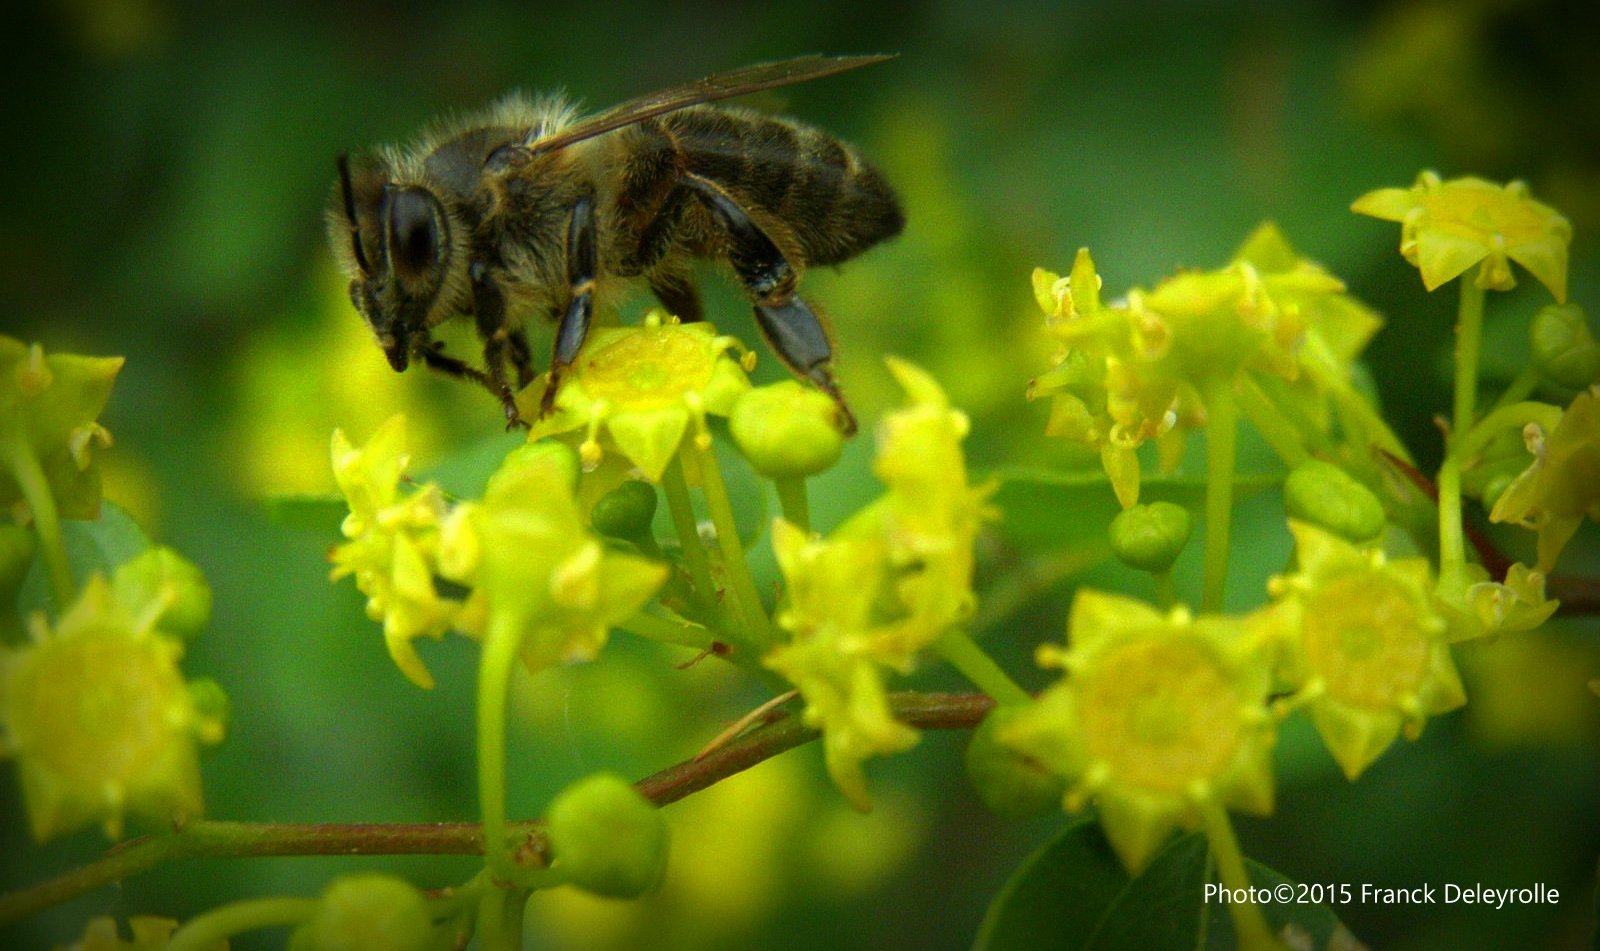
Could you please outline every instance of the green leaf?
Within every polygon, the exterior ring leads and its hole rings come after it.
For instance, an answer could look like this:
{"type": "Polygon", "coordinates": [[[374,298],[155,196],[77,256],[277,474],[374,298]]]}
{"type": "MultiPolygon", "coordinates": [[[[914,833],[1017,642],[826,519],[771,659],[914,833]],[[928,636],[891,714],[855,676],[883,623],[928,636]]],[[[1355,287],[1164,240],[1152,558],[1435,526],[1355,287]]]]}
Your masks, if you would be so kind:
{"type": "MultiPolygon", "coordinates": [[[[117,567],[151,547],[151,541],[123,508],[108,500],[102,500],[99,518],[92,520],[65,520],[61,522],[63,540],[75,582],[80,586],[93,574],[98,573],[108,578],[117,567]]],[[[36,557],[18,595],[18,610],[24,618],[35,611],[60,612],[50,596],[48,581],[42,560],[36,557]]]]}
{"type": "MultiPolygon", "coordinates": [[[[1024,862],[993,900],[979,931],[973,951],[1193,951],[1198,948],[1226,951],[1237,946],[1227,905],[1205,897],[1205,884],[1216,881],[1204,836],[1197,832],[1178,837],[1155,857],[1139,877],[1130,878],[1094,820],[1077,821],[1024,862]]],[[[1264,905],[1269,925],[1281,935],[1286,927],[1309,942],[1296,947],[1326,948],[1337,934],[1358,948],[1326,905],[1290,903],[1264,905]]],[[[1253,884],[1268,889],[1281,885],[1297,893],[1293,882],[1257,863],[1247,862],[1253,884]]]]}

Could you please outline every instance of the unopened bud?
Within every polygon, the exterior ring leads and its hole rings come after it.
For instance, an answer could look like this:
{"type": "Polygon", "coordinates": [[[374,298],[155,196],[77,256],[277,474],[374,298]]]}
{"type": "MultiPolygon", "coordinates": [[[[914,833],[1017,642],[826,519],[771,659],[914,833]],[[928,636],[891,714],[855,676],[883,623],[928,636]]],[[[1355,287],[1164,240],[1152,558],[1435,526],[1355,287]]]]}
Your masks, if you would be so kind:
{"type": "Polygon", "coordinates": [[[844,437],[840,431],[835,402],[822,393],[791,380],[750,390],[740,397],[730,416],[730,430],[739,450],[762,475],[777,479],[809,476],[825,471],[837,461],[842,451],[844,437]]]}
{"type": "Polygon", "coordinates": [[[419,951],[434,946],[432,935],[433,927],[424,898],[416,887],[396,877],[379,874],[364,874],[340,877],[327,888],[311,917],[295,931],[288,944],[289,951],[419,951]]]}
{"type": "Polygon", "coordinates": [[[607,897],[635,898],[654,890],[664,874],[668,851],[668,830],[657,809],[632,786],[615,775],[601,773],[581,779],[562,792],[551,805],[547,817],[547,832],[554,859],[552,867],[568,882],[591,893],[607,897]]]}
{"type": "Polygon", "coordinates": [[[645,481],[629,480],[622,483],[595,503],[591,513],[591,521],[595,530],[602,535],[627,541],[635,541],[649,536],[658,501],[656,489],[645,481]]]}
{"type": "Polygon", "coordinates": [[[1187,543],[1192,530],[1192,517],[1186,508],[1168,502],[1156,502],[1132,506],[1114,517],[1109,529],[1112,549],[1118,558],[1131,567],[1157,574],[1168,571],[1187,543]]]}
{"type": "Polygon", "coordinates": [[[1003,817],[1021,819],[1047,814],[1061,809],[1067,783],[1063,778],[1050,772],[1035,760],[1001,743],[995,735],[1020,711],[1021,707],[999,707],[989,713],[973,734],[965,754],[966,772],[979,796],[991,811],[1003,817]]]}
{"type": "Polygon", "coordinates": [[[1600,381],[1600,349],[1591,332],[1582,309],[1574,303],[1547,305],[1535,314],[1530,327],[1530,338],[1533,364],[1545,378],[1570,389],[1582,389],[1600,381]]]}
{"type": "Polygon", "coordinates": [[[1383,532],[1386,522],[1381,502],[1371,490],[1338,467],[1320,460],[1309,460],[1298,467],[1288,476],[1284,488],[1285,507],[1291,518],[1315,525],[1348,541],[1357,543],[1374,540],[1383,532]]]}
{"type": "Polygon", "coordinates": [[[485,491],[486,498],[504,491],[516,492],[518,486],[530,480],[553,485],[563,485],[575,492],[579,477],[580,467],[575,450],[563,443],[550,438],[516,447],[506,456],[490,479],[485,491]]]}

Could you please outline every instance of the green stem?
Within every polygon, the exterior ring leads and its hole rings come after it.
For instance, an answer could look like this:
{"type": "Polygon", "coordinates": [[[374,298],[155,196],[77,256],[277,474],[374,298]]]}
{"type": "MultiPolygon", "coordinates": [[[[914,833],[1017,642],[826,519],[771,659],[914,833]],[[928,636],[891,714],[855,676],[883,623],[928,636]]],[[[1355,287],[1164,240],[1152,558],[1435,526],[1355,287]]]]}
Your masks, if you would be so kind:
{"type": "Polygon", "coordinates": [[[1021,687],[965,632],[953,629],[943,635],[934,645],[936,652],[983,692],[1002,705],[1025,704],[1033,698],[1021,687]]]}
{"type": "Polygon", "coordinates": [[[774,480],[781,508],[785,519],[804,531],[810,531],[810,517],[809,502],[805,477],[780,478],[774,480]]]}
{"type": "Polygon", "coordinates": [[[1485,295],[1485,291],[1474,280],[1465,278],[1459,280],[1460,292],[1456,337],[1452,424],[1447,454],[1438,477],[1439,507],[1440,575],[1454,574],[1465,564],[1465,546],[1463,525],[1460,468],[1461,460],[1455,449],[1458,442],[1466,437],[1475,422],[1477,377],[1485,295]]]}
{"type": "Polygon", "coordinates": [[[1530,364],[1521,371],[1500,395],[1491,408],[1491,413],[1504,407],[1524,401],[1535,392],[1540,381],[1540,375],[1538,370],[1530,364]]]}
{"type": "Polygon", "coordinates": [[[520,881],[522,870],[516,864],[507,827],[506,778],[506,708],[510,675],[517,656],[519,633],[492,626],[485,639],[481,653],[477,700],[477,746],[480,811],[484,834],[485,853],[490,871],[498,877],[512,881],[520,881]]]}
{"type": "Polygon", "coordinates": [[[1470,466],[1476,455],[1486,449],[1491,442],[1507,430],[1521,431],[1530,423],[1538,424],[1548,435],[1559,422],[1562,415],[1561,408],[1539,402],[1520,402],[1497,407],[1485,415],[1468,431],[1452,439],[1451,452],[1457,459],[1470,466]]]}
{"type": "Polygon", "coordinates": [[[46,566],[52,593],[58,612],[63,611],[71,604],[76,589],[63,539],[58,512],[52,491],[31,445],[18,433],[2,449],[29,509],[40,544],[40,550],[46,566]]]}
{"type": "Polygon", "coordinates": [[[479,905],[477,934],[479,938],[479,946],[485,951],[519,951],[522,947],[522,926],[525,907],[529,893],[526,889],[516,888],[492,887],[485,890],[479,905]]]}
{"type": "Polygon", "coordinates": [[[246,900],[230,903],[196,916],[175,932],[166,946],[166,951],[203,951],[218,942],[246,931],[299,924],[312,916],[319,902],[314,898],[277,897],[246,900]]]}
{"type": "Polygon", "coordinates": [[[1203,571],[1202,611],[1217,612],[1224,610],[1229,552],[1229,536],[1231,524],[1237,439],[1237,411],[1231,380],[1211,387],[1206,394],[1206,418],[1207,478],[1205,506],[1206,534],[1203,571]]]}
{"type": "Polygon", "coordinates": [[[1272,402],[1256,381],[1247,374],[1242,374],[1238,391],[1239,407],[1244,416],[1263,437],[1288,468],[1293,469],[1309,459],[1310,454],[1298,429],[1272,402]]]}
{"type": "MultiPolygon", "coordinates": [[[[1224,807],[1214,800],[1209,799],[1200,804],[1198,808],[1223,886],[1236,893],[1242,889],[1247,895],[1252,884],[1230,820],[1224,807]]],[[[1237,946],[1245,951],[1278,951],[1283,947],[1274,937],[1258,905],[1250,901],[1229,901],[1227,905],[1237,934],[1237,946]]]]}
{"type": "Polygon", "coordinates": [[[695,446],[703,489],[728,577],[736,611],[742,616],[748,636],[754,640],[761,653],[775,642],[773,632],[747,563],[730,500],[713,446],[702,448],[695,446]]]}
{"type": "Polygon", "coordinates": [[[719,603],[718,592],[711,575],[709,557],[698,532],[698,524],[679,455],[674,455],[663,475],[662,485],[675,531],[696,592],[710,611],[710,617],[715,618],[720,614],[716,607],[719,603]]]}
{"type": "Polygon", "coordinates": [[[647,639],[700,650],[708,648],[716,638],[708,628],[696,624],[688,623],[645,611],[638,611],[616,624],[618,628],[647,639]]]}

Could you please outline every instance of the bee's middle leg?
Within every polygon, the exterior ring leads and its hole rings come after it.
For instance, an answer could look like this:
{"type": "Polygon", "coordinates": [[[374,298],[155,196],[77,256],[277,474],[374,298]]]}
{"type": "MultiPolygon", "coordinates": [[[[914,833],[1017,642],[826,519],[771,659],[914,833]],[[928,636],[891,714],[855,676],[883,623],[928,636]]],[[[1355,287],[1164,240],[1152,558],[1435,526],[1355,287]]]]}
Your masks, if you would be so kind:
{"type": "MultiPolygon", "coordinates": [[[[515,394],[506,377],[505,367],[508,357],[516,358],[516,340],[521,332],[509,326],[506,320],[504,296],[482,262],[474,262],[470,271],[476,329],[483,344],[487,388],[501,400],[508,428],[529,426],[521,417],[515,402],[515,394]]],[[[517,363],[519,378],[522,374],[522,360],[517,363]]]]}
{"type": "Polygon", "coordinates": [[[839,426],[847,436],[856,432],[857,423],[832,373],[833,345],[821,318],[793,291],[799,277],[790,261],[769,236],[730,195],[712,181],[690,173],[683,179],[712,213],[727,237],[727,258],[753,304],[757,325],[773,352],[796,375],[811,382],[833,399],[839,411],[839,426]]]}

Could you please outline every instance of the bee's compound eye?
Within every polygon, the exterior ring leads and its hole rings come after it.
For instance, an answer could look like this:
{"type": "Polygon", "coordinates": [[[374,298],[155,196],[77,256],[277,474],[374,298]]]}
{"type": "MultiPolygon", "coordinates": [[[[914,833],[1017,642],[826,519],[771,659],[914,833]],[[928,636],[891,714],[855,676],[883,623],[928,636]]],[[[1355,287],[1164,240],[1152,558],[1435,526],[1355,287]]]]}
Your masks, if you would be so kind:
{"type": "Polygon", "coordinates": [[[406,276],[419,276],[437,265],[440,246],[440,225],[437,202],[432,196],[418,189],[400,189],[392,194],[387,205],[388,244],[391,261],[396,269],[406,276]]]}

